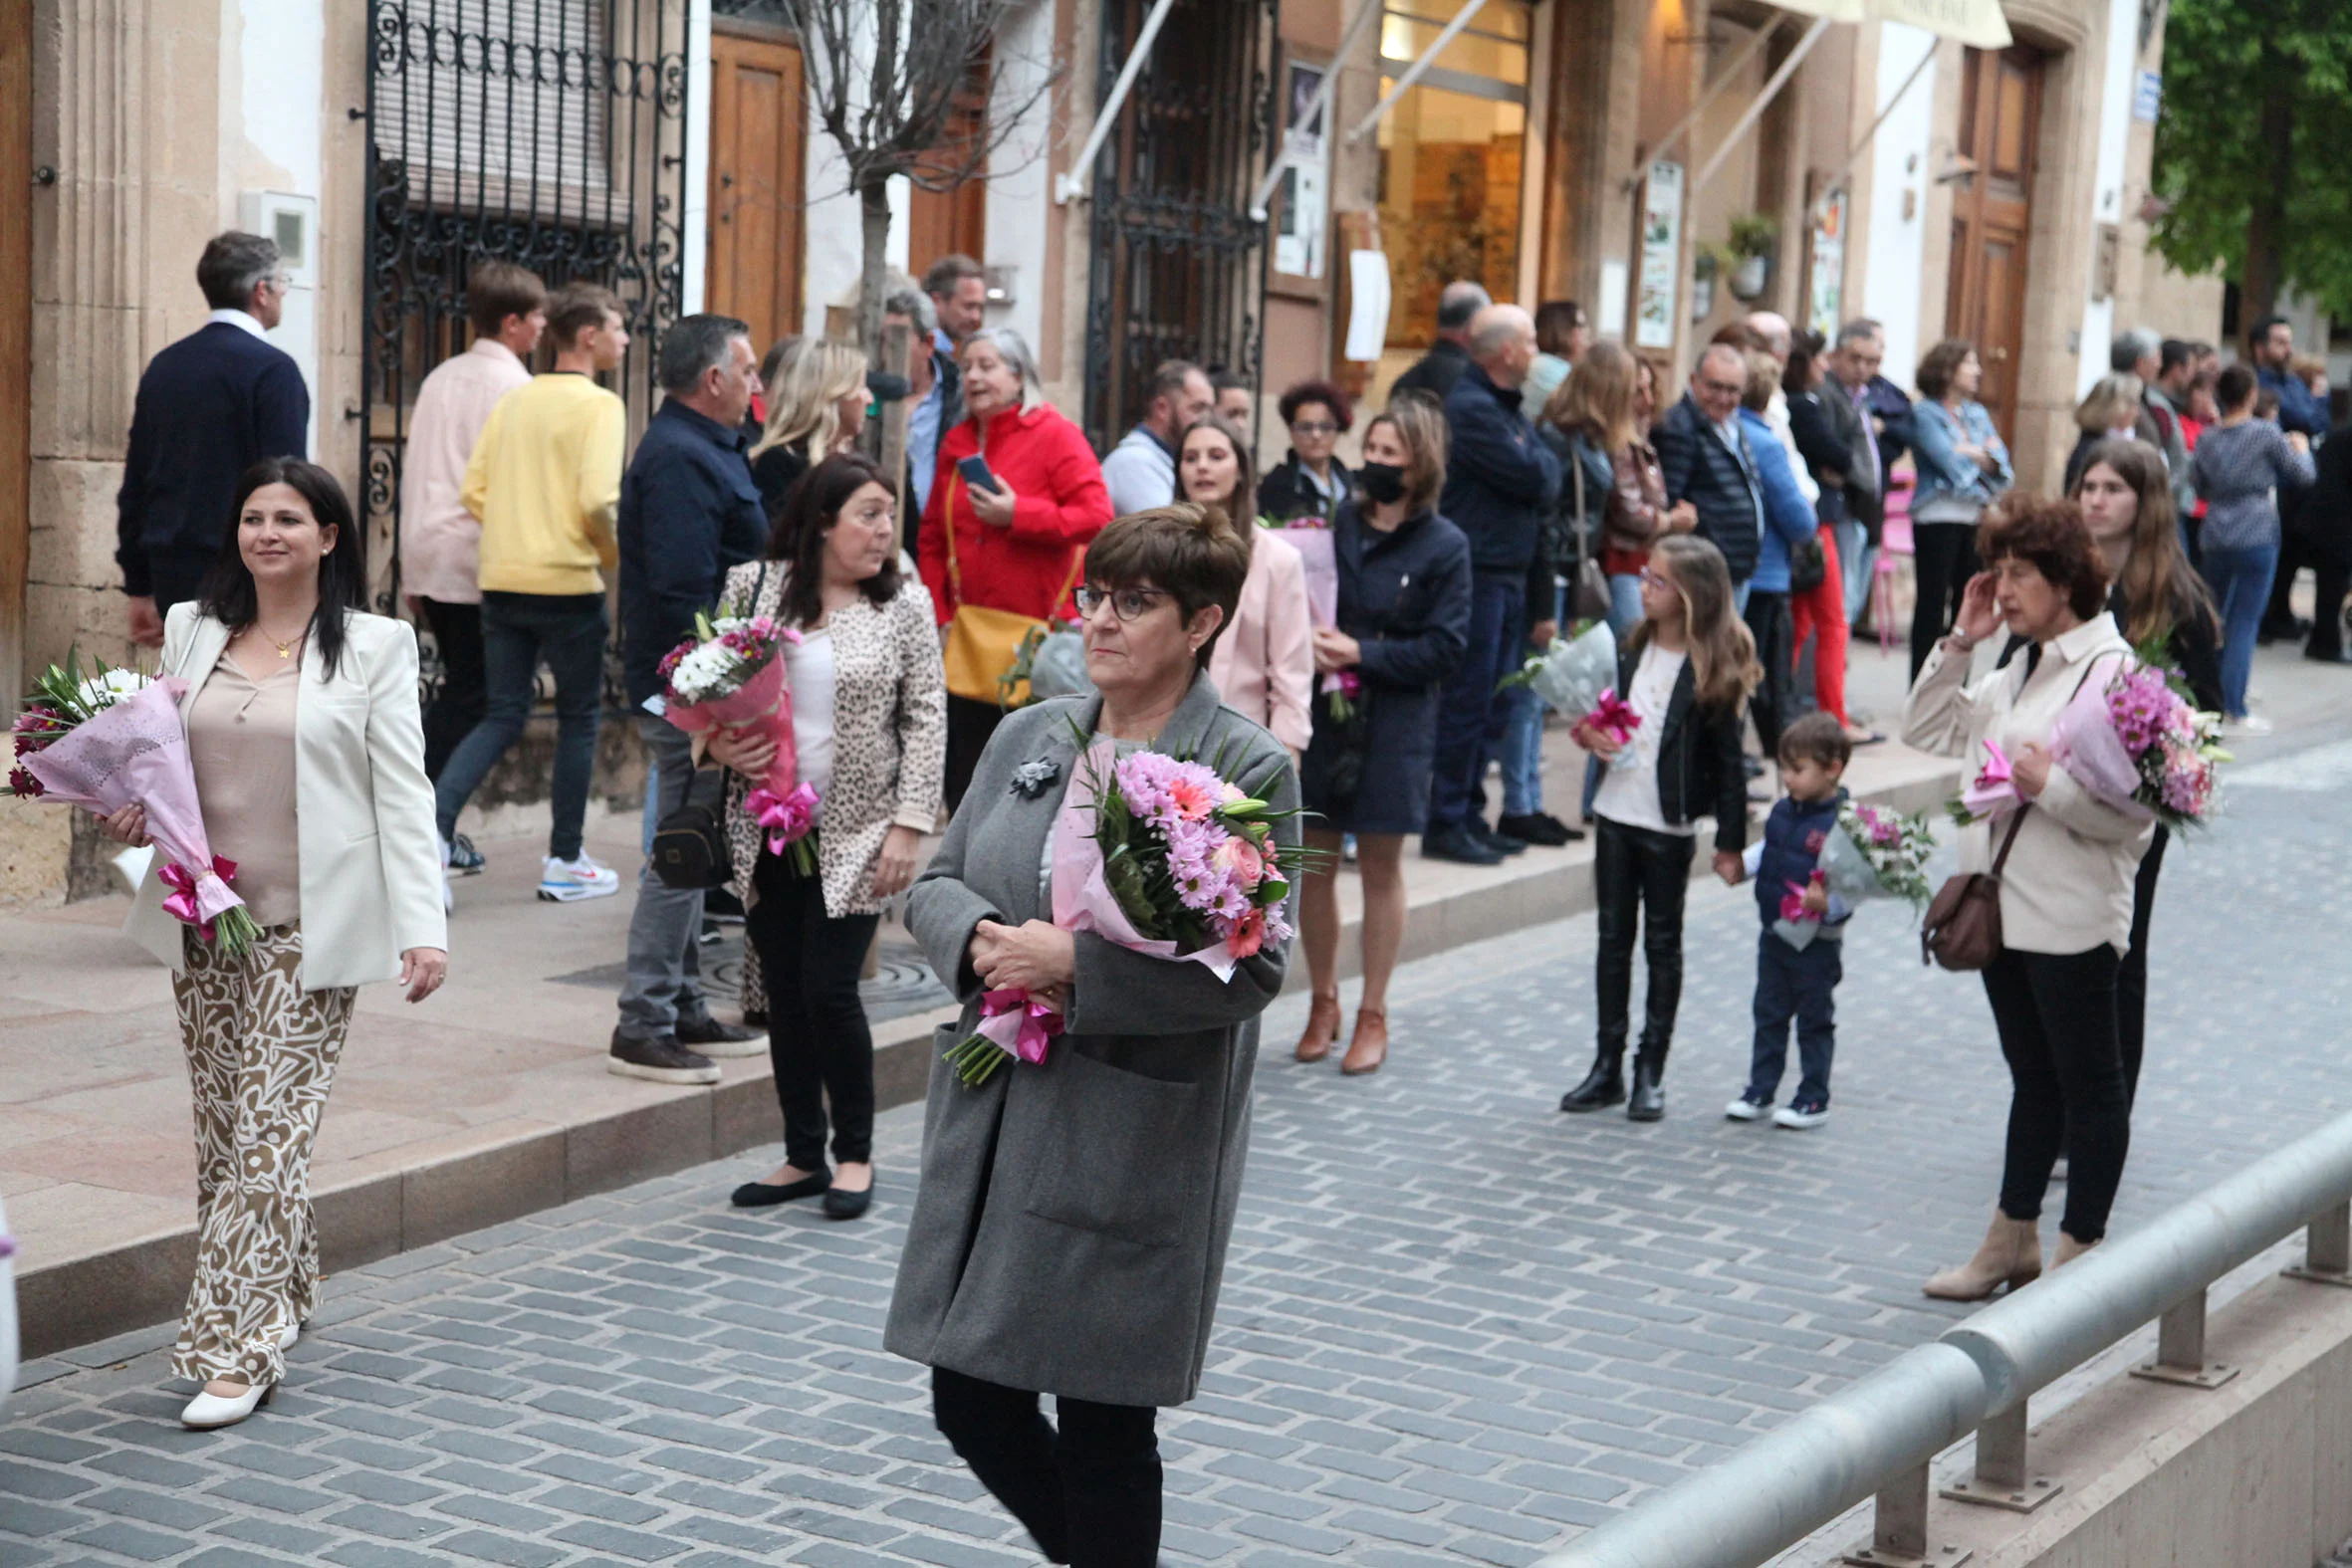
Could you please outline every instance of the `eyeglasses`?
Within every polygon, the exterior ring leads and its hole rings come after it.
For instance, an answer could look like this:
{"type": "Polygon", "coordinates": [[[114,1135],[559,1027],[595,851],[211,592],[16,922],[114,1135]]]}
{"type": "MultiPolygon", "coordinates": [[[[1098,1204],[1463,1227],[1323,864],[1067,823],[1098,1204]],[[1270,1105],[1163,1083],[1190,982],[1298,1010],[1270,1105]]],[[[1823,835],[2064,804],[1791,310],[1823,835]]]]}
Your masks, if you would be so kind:
{"type": "Polygon", "coordinates": [[[1340,428],[1334,421],[1302,421],[1294,422],[1291,427],[1294,433],[1304,436],[1335,435],[1340,428]]]}
{"type": "Polygon", "coordinates": [[[1127,587],[1109,590],[1084,585],[1075,590],[1074,599],[1082,617],[1090,618],[1096,609],[1108,602],[1119,622],[1130,622],[1147,613],[1157,599],[1170,596],[1169,590],[1141,587],[1127,587]]]}
{"type": "Polygon", "coordinates": [[[1639,573],[1640,584],[1645,587],[1652,587],[1672,591],[1679,591],[1679,586],[1671,577],[1645,566],[1639,573]]]}

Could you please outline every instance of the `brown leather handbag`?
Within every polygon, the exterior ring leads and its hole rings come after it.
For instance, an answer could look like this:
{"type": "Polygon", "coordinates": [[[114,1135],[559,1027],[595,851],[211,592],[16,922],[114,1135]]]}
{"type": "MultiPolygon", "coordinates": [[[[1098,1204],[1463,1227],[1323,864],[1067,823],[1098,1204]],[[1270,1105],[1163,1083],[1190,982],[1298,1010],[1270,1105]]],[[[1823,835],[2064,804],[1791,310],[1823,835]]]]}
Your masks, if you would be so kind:
{"type": "Polygon", "coordinates": [[[1921,935],[1923,966],[1931,962],[1953,972],[1983,971],[1997,958],[2003,944],[1999,903],[2000,876],[2024,816],[2031,806],[2020,806],[1989,871],[1951,876],[1938,892],[1923,919],[1921,935]]]}

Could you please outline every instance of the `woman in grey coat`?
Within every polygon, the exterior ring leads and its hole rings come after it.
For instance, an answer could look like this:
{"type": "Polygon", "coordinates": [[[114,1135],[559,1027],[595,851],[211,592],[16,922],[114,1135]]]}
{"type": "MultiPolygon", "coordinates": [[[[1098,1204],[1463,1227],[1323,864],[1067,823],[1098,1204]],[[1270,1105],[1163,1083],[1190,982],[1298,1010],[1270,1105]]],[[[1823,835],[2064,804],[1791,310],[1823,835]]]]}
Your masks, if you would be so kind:
{"type": "MultiPolygon", "coordinates": [[[[1065,1025],[1041,1065],[1009,1062],[972,1090],[943,1062],[931,1072],[921,1182],[887,1325],[886,1348],[932,1367],[935,1422],[959,1455],[1029,1531],[1048,1560],[1096,1568],[1148,1568],[1157,1561],[1161,1491],[1155,1409],[1193,1398],[1202,1371],[1246,1155],[1259,1014],[1281,989],[1287,955],[1271,943],[1222,982],[1203,965],[1142,956],[1096,936],[1054,927],[1045,883],[1051,842],[1086,739],[1222,761],[1220,770],[1283,811],[1296,805],[1296,786],[1284,746],[1222,702],[1204,670],[1216,633],[1232,614],[1248,569],[1248,549],[1219,510],[1182,504],[1114,521],[1090,546],[1081,593],[1088,673],[1099,695],[1043,702],[1008,716],[989,743],[942,846],[910,896],[909,927],[966,1008],[934,1041],[943,1050],[973,1032],[983,990],[1017,987],[1058,1001],[1065,1025]],[[1040,1393],[1058,1397],[1058,1432],[1040,1413],[1040,1393]]],[[[1280,839],[1295,843],[1295,821],[1284,817],[1280,839]]]]}

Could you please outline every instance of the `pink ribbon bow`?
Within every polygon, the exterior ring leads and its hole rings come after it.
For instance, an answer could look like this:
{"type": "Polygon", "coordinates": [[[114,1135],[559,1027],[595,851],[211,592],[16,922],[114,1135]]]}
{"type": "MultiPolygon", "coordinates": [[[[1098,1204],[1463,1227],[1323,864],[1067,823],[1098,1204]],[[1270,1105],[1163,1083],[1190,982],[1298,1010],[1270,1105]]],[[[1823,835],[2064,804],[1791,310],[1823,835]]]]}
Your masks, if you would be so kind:
{"type": "Polygon", "coordinates": [[[1062,1016],[1052,1005],[1019,987],[985,992],[977,1032],[1021,1060],[1035,1065],[1044,1062],[1050,1040],[1062,1031],[1062,1016]]]}
{"type": "Polygon", "coordinates": [[[200,875],[192,875],[177,862],[167,862],[158,873],[159,880],[175,891],[162,902],[164,911],[184,923],[196,926],[203,941],[212,942],[215,934],[215,921],[202,915],[199,883],[216,878],[225,885],[237,875],[237,864],[217,854],[213,857],[210,870],[200,875]]]}
{"type": "Polygon", "coordinates": [[[812,829],[820,798],[814,787],[803,782],[795,785],[789,794],[779,796],[764,786],[752,789],[745,798],[745,806],[761,827],[769,829],[768,847],[771,853],[782,855],[788,845],[806,836],[812,829]]]}
{"type": "Polygon", "coordinates": [[[1613,687],[1603,689],[1593,710],[1586,717],[1584,722],[1620,745],[1625,744],[1642,722],[1638,713],[1616,693],[1613,687]]]}
{"type": "Polygon", "coordinates": [[[1788,891],[1780,900],[1779,913],[1781,921],[1793,924],[1824,919],[1822,914],[1806,908],[1803,901],[1810,885],[1825,882],[1825,873],[1815,869],[1810,875],[1806,884],[1783,882],[1788,891]]]}
{"type": "Polygon", "coordinates": [[[2020,806],[2024,799],[2013,782],[2011,764],[1999,746],[1994,741],[1986,740],[1983,745],[1988,757],[1976,778],[1961,795],[1963,807],[1974,817],[1984,817],[2020,806]]]}

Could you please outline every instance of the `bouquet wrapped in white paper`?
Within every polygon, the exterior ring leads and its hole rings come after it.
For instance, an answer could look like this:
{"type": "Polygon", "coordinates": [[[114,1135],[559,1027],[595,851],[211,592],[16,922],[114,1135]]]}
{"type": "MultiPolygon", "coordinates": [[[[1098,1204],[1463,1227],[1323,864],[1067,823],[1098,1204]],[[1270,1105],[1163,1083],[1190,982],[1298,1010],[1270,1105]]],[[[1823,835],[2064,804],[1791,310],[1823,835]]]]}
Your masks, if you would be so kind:
{"type": "Polygon", "coordinates": [[[1524,666],[1498,683],[1498,690],[1520,685],[1529,685],[1543,702],[1557,712],[1580,717],[1592,711],[1617,678],[1618,644],[1606,622],[1594,621],[1569,637],[1555,638],[1547,649],[1528,659],[1524,666]]]}

